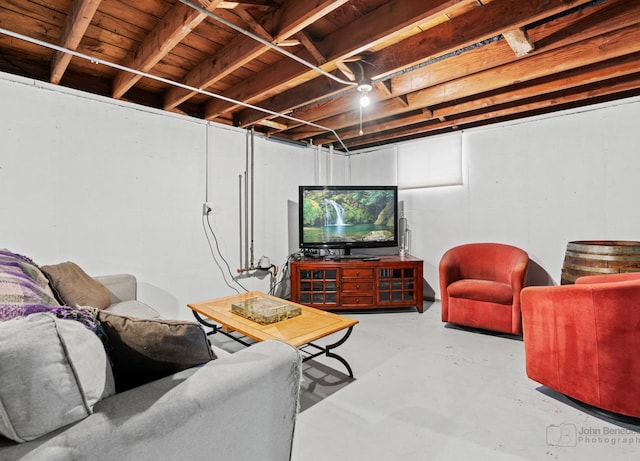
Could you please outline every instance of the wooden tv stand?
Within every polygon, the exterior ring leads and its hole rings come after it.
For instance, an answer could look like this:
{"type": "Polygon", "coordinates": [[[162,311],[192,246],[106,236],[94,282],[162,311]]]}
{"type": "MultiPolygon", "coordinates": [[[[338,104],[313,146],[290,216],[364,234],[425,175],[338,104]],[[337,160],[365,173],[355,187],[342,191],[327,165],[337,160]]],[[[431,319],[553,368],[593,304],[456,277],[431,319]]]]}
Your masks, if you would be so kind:
{"type": "Polygon", "coordinates": [[[381,255],[375,260],[351,259],[321,259],[305,258],[291,262],[291,301],[320,309],[329,310],[379,309],[416,307],[419,313],[423,313],[423,260],[411,256],[381,255]]]}

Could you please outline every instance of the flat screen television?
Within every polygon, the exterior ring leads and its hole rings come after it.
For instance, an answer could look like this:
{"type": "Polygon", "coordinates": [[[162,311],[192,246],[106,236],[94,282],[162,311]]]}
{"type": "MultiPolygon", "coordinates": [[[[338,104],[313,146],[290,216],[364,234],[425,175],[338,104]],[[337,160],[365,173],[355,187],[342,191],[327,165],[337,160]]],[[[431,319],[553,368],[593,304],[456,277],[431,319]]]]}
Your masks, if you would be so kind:
{"type": "Polygon", "coordinates": [[[343,249],[345,255],[351,255],[351,248],[373,248],[398,246],[398,193],[397,186],[299,186],[299,244],[302,249],[343,249]]]}

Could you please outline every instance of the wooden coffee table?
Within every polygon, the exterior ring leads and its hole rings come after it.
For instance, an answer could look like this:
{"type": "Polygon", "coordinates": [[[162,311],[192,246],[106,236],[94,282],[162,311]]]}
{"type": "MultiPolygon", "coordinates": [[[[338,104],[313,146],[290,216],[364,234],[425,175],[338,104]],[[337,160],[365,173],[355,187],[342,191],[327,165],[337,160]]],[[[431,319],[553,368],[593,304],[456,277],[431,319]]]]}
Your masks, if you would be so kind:
{"type": "Polygon", "coordinates": [[[286,342],[302,351],[305,355],[303,362],[322,355],[333,358],[341,362],[347,369],[350,377],[353,377],[352,369],[344,358],[331,351],[343,344],[351,334],[353,327],[359,321],[347,317],[283,300],[257,291],[188,304],[198,322],[212,329],[208,334],[221,333],[246,346],[251,345],[245,338],[261,341],[276,339],[286,342]],[[231,312],[231,307],[233,303],[241,302],[254,297],[260,297],[293,304],[301,308],[301,315],[274,323],[265,325],[258,323],[231,312]],[[317,345],[314,341],[343,330],[347,330],[342,338],[336,342],[325,346],[317,345]],[[314,351],[309,351],[310,346],[314,351]],[[216,323],[211,323],[208,319],[216,323]]]}

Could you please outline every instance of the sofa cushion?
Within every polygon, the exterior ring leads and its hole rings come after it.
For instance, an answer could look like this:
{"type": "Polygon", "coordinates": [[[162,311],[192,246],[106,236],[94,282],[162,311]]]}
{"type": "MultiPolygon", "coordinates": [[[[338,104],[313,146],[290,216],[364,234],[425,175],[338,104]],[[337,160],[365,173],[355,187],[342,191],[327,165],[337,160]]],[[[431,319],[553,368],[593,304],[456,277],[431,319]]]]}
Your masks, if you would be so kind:
{"type": "Polygon", "coordinates": [[[175,320],[144,319],[113,314],[100,310],[98,317],[107,340],[107,346],[112,362],[117,392],[127,390],[185,369],[203,364],[216,358],[203,328],[198,323],[175,320]]]}
{"type": "Polygon", "coordinates": [[[91,414],[95,403],[114,393],[115,387],[111,368],[102,343],[95,334],[77,321],[60,319],[49,313],[38,313],[0,323],[0,434],[19,443],[35,439],[54,430],[75,422],[91,414]]]}
{"type": "Polygon", "coordinates": [[[456,298],[461,298],[507,305],[511,304],[513,300],[513,291],[511,285],[505,283],[485,280],[469,279],[464,279],[451,283],[447,288],[448,296],[456,298]]]}
{"type": "Polygon", "coordinates": [[[156,318],[160,318],[160,314],[154,309],[148,305],[138,300],[128,300],[111,304],[108,308],[104,309],[105,312],[118,315],[125,315],[131,317],[151,319],[156,318]]]}
{"type": "Polygon", "coordinates": [[[60,301],[64,304],[71,306],[91,306],[102,310],[111,304],[109,292],[106,287],[96,280],[91,277],[75,263],[71,262],[65,262],[59,264],[42,266],[41,269],[48,277],[54,290],[58,295],[60,301]]]}

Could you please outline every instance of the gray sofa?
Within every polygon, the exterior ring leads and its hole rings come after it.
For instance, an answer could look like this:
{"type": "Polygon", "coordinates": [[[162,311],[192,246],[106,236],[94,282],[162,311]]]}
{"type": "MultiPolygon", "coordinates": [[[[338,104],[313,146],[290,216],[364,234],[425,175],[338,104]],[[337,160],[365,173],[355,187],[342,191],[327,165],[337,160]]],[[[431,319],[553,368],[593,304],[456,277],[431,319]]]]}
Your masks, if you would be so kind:
{"type": "MultiPolygon", "coordinates": [[[[225,459],[286,461],[290,459],[293,436],[297,412],[301,371],[298,351],[284,342],[266,340],[231,355],[215,348],[218,358],[199,367],[191,368],[103,399],[94,405],[92,414],[77,422],[25,443],[17,443],[0,436],[0,459],[4,461],[15,460],[167,460],[187,459],[202,460],[225,459]]],[[[112,304],[105,310],[117,314],[152,318],[160,316],[155,310],[136,299],[136,278],[130,275],[95,277],[108,288],[112,304]]]]}
{"type": "Polygon", "coordinates": [[[130,274],[114,274],[93,277],[94,279],[103,284],[109,292],[111,305],[104,309],[105,311],[116,314],[133,316],[143,318],[159,318],[160,314],[153,308],[137,299],[137,281],[136,277],[130,274]]]}

